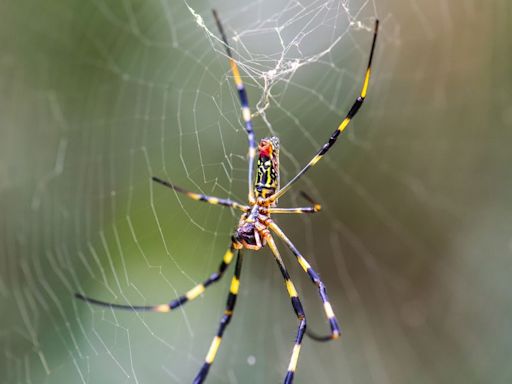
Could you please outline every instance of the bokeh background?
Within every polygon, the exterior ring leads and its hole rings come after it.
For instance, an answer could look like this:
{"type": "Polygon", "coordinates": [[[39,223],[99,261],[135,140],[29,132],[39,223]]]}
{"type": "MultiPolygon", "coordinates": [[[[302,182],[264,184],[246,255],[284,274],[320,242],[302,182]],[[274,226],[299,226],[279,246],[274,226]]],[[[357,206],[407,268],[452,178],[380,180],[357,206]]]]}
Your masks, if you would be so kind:
{"type": "MultiPolygon", "coordinates": [[[[512,379],[512,296],[508,283],[512,268],[512,185],[510,172],[512,115],[511,44],[512,9],[506,0],[487,2],[473,0],[439,1],[257,1],[243,4],[237,1],[37,1],[23,0],[0,3],[0,237],[0,383],[190,383],[202,362],[222,312],[230,278],[209,289],[206,295],[173,314],[129,313],[93,307],[72,298],[77,291],[108,301],[141,304],[164,303],[206,277],[219,263],[237,219],[237,212],[190,201],[148,181],[156,174],[192,190],[242,200],[246,199],[246,138],[240,121],[238,100],[209,9],[218,8],[239,60],[253,106],[261,107],[253,120],[259,137],[274,133],[281,138],[282,179],[288,179],[305,164],[342,118],[360,88],[375,16],[383,21],[367,103],[332,152],[280,204],[284,206],[303,204],[296,191],[303,189],[322,202],[325,211],[313,217],[279,217],[279,222],[324,279],[335,311],[345,331],[341,341],[322,345],[306,339],[302,350],[296,383],[510,383],[512,379]],[[315,58],[287,73],[283,71],[309,58],[315,58]]],[[[246,254],[238,307],[209,377],[209,383],[276,383],[282,381],[297,326],[281,278],[268,250],[246,254]]],[[[327,331],[317,293],[283,246],[286,262],[303,299],[311,329],[327,331]]]]}

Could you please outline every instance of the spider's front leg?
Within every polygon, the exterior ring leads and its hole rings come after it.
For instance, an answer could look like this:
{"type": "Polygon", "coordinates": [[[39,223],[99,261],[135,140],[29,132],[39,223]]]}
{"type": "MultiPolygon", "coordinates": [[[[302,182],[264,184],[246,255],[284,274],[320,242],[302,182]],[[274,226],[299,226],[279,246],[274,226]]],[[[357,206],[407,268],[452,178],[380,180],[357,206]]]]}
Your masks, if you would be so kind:
{"type": "Polygon", "coordinates": [[[198,201],[202,201],[214,205],[219,205],[227,207],[235,208],[241,210],[245,212],[249,210],[249,207],[232,200],[228,199],[205,195],[200,193],[192,192],[180,187],[173,184],[168,181],[161,179],[157,177],[153,176],[152,180],[176,192],[181,193],[185,195],[193,200],[198,201]]]}
{"type": "Polygon", "coordinates": [[[312,167],[317,164],[326,153],[333,147],[341,133],[345,130],[362,106],[367,94],[371,73],[371,69],[374,52],[376,44],[379,26],[379,20],[375,20],[374,32],[368,63],[361,90],[359,95],[353,103],[347,114],[338,127],[331,135],[325,144],[318,150],[316,154],[297,175],[292,178],[285,186],[281,188],[274,194],[266,198],[267,202],[273,202],[284,195],[291,187],[296,182],[312,167]]]}

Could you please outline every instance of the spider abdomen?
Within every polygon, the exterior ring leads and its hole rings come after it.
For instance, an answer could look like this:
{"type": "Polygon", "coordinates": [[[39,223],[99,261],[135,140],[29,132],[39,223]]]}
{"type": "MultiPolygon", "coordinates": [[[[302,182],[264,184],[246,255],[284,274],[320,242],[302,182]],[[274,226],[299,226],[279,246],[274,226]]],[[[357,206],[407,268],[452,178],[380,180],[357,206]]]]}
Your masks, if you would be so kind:
{"type": "Polygon", "coordinates": [[[258,150],[259,154],[257,164],[257,171],[254,189],[256,198],[267,198],[273,195],[279,188],[279,140],[277,137],[263,138],[259,143],[258,150]]]}

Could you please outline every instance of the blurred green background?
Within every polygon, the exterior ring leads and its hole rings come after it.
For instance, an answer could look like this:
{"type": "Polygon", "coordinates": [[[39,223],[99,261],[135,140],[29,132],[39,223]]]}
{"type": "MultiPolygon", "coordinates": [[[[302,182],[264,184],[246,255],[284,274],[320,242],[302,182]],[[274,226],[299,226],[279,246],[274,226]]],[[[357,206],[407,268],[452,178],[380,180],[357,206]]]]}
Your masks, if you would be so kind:
{"type": "MultiPolygon", "coordinates": [[[[341,120],[360,87],[369,48],[374,17],[383,21],[367,103],[336,147],[280,204],[284,206],[303,204],[296,193],[302,188],[321,201],[325,211],[313,217],[280,217],[278,221],[322,276],[344,333],[341,342],[319,344],[305,338],[295,383],[510,383],[512,379],[512,297],[507,279],[512,271],[511,178],[512,78],[510,74],[512,10],[508,1],[328,1],[187,2],[156,1],[22,1],[0,3],[0,122],[2,129],[0,144],[0,383],[190,383],[201,365],[224,307],[229,278],[209,290],[206,295],[173,314],[135,313],[105,310],[72,299],[76,291],[111,302],[145,304],[167,302],[200,281],[218,266],[238,218],[236,212],[190,201],[148,181],[154,174],[189,189],[244,201],[246,197],[246,138],[240,121],[238,100],[210,12],[213,7],[219,11],[238,56],[252,105],[270,103],[254,120],[258,137],[273,134],[280,136],[282,177],[286,181],[306,163],[341,120]],[[279,61],[290,66],[326,50],[325,54],[287,75],[270,76],[279,61]],[[188,7],[203,18],[203,28],[188,7]]],[[[297,325],[278,270],[267,249],[246,255],[237,310],[208,379],[209,383],[280,383],[287,367],[297,325]]],[[[327,331],[317,293],[283,246],[282,253],[303,299],[311,329],[327,331]]]]}

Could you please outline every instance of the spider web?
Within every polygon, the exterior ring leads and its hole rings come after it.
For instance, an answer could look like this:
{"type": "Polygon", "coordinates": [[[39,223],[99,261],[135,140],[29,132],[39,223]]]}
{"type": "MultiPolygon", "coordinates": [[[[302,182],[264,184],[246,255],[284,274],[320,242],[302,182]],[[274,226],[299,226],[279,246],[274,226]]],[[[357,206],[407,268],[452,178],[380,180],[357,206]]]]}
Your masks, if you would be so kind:
{"type": "MultiPolygon", "coordinates": [[[[73,299],[74,292],[117,303],[149,304],[166,303],[216,271],[238,218],[238,212],[189,200],[150,181],[155,175],[191,190],[246,202],[247,140],[241,119],[238,96],[210,9],[218,9],[247,88],[257,137],[275,135],[281,139],[281,178],[289,181],[314,154],[345,115],[361,87],[376,17],[382,22],[367,103],[331,152],[280,201],[280,206],[304,206],[297,192],[304,190],[322,203],[323,212],[313,216],[278,217],[279,223],[321,276],[344,332],[341,342],[319,344],[305,338],[296,383],[404,383],[509,382],[512,377],[508,364],[512,343],[509,327],[512,312],[505,278],[511,267],[509,147],[512,119],[510,82],[506,82],[511,53],[505,39],[511,26],[504,1],[482,11],[476,1],[441,2],[349,1],[294,1],[214,2],[126,1],[114,3],[97,1],[44,5],[28,2],[0,5],[3,22],[0,37],[5,52],[0,59],[0,114],[4,133],[0,148],[1,237],[0,278],[0,383],[189,383],[200,368],[222,313],[230,277],[224,279],[201,297],[172,314],[135,313],[95,307],[73,299]]],[[[279,383],[286,370],[297,325],[279,272],[267,249],[245,255],[238,306],[208,378],[209,383],[279,383]]],[[[318,294],[284,247],[279,245],[305,307],[311,330],[328,332],[318,294]]]]}

